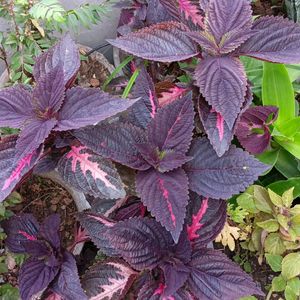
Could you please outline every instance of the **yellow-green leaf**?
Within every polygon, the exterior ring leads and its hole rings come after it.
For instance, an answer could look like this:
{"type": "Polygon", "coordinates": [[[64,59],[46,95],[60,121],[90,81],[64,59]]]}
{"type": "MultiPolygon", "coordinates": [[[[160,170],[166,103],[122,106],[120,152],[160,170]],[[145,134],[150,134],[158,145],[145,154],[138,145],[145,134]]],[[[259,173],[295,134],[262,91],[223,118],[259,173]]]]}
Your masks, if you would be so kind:
{"type": "Polygon", "coordinates": [[[285,256],[282,261],[282,274],[285,279],[288,280],[297,276],[300,275],[300,252],[296,253],[291,253],[285,256]]]}
{"type": "Polygon", "coordinates": [[[257,224],[258,226],[264,229],[269,232],[274,232],[278,231],[279,227],[279,225],[277,221],[275,220],[265,220],[267,221],[257,222],[257,224]]]}

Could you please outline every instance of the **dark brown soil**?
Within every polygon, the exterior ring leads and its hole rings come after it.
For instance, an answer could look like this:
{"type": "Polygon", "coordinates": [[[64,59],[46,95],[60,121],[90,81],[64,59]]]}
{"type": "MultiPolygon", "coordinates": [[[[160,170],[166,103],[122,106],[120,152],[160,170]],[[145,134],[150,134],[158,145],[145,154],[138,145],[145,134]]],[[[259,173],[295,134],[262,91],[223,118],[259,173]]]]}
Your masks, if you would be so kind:
{"type": "Polygon", "coordinates": [[[257,0],[256,2],[252,4],[253,14],[256,15],[263,15],[261,16],[270,15],[281,15],[285,16],[284,4],[284,0],[257,0]]]}

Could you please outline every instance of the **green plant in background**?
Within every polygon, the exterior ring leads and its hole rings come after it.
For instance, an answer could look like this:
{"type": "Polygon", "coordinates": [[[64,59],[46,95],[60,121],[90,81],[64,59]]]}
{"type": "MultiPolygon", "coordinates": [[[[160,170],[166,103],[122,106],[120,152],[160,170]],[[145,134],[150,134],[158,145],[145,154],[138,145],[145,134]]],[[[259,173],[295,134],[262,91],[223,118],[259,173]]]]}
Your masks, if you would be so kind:
{"type": "Polygon", "coordinates": [[[33,58],[39,55],[42,51],[46,50],[54,44],[57,39],[53,34],[55,30],[61,33],[68,31],[78,32],[80,25],[89,28],[94,24],[99,23],[108,11],[110,6],[115,1],[107,0],[100,4],[84,4],[75,9],[69,10],[64,9],[60,2],[55,0],[0,0],[0,17],[6,19],[11,26],[6,32],[0,32],[0,59],[4,61],[9,74],[10,84],[21,82],[26,84],[31,83],[34,60],[33,58]]]}
{"type": "MultiPolygon", "coordinates": [[[[2,228],[0,226],[0,279],[2,279],[3,274],[8,272],[12,267],[21,265],[24,261],[24,257],[25,258],[23,254],[12,254],[5,251],[4,245],[4,241],[6,237],[5,233],[4,233],[2,228]]],[[[7,219],[13,215],[12,211],[10,209],[14,206],[22,202],[21,196],[17,192],[13,192],[4,202],[0,203],[0,222],[7,219]]],[[[18,289],[14,287],[9,283],[4,283],[6,284],[0,285],[0,300],[19,300],[19,294],[18,289]]]]}
{"type": "MultiPolygon", "coordinates": [[[[272,286],[268,295],[267,299],[270,299],[272,292],[284,292],[286,300],[296,300],[300,293],[300,281],[299,277],[300,273],[300,204],[293,206],[293,201],[299,194],[299,189],[290,188],[279,194],[277,194],[269,188],[265,188],[254,184],[236,199],[238,206],[234,209],[238,211],[248,211],[248,214],[243,213],[244,217],[240,222],[236,222],[241,231],[246,226],[251,229],[246,240],[240,243],[242,247],[257,254],[259,263],[262,263],[265,258],[273,271],[280,273],[272,280],[272,286]]],[[[284,185],[284,182],[273,184],[275,188],[284,185]]]]}

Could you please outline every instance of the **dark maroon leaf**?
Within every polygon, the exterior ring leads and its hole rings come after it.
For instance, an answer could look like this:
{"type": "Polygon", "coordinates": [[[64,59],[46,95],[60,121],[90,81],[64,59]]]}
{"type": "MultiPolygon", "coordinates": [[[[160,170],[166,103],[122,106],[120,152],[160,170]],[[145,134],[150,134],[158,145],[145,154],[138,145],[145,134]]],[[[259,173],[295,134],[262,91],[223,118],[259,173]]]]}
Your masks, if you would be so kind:
{"type": "Polygon", "coordinates": [[[60,223],[60,215],[58,214],[53,214],[51,215],[46,217],[42,224],[41,225],[39,231],[39,236],[41,237],[51,244],[51,246],[55,249],[59,249],[60,247],[60,235],[59,231],[60,223]]]}
{"type": "Polygon", "coordinates": [[[149,169],[150,165],[145,161],[135,146],[136,143],[144,143],[145,138],[143,130],[135,126],[124,123],[120,123],[116,124],[106,124],[88,128],[86,129],[76,131],[74,134],[80,141],[83,144],[89,148],[94,152],[106,158],[108,158],[134,169],[143,170],[149,169]]]}
{"type": "Polygon", "coordinates": [[[23,300],[31,300],[33,296],[44,290],[55,277],[59,271],[59,267],[51,267],[47,265],[44,261],[36,258],[29,258],[22,266],[20,270],[19,277],[19,286],[21,298],[23,300]]]}
{"type": "Polygon", "coordinates": [[[249,152],[253,154],[258,154],[262,153],[269,147],[271,138],[271,133],[269,127],[272,124],[276,121],[278,114],[278,108],[273,106],[258,106],[256,107],[252,107],[247,110],[242,115],[237,125],[236,131],[235,133],[241,145],[249,152]]]}
{"type": "Polygon", "coordinates": [[[167,10],[160,2],[160,0],[150,0],[152,1],[148,1],[147,13],[146,18],[147,25],[155,24],[157,23],[169,21],[173,20],[173,17],[169,14],[167,10]]]}
{"type": "Polygon", "coordinates": [[[210,300],[228,300],[237,299],[254,294],[259,295],[263,295],[262,291],[257,286],[249,275],[244,272],[225,255],[219,251],[208,249],[202,249],[194,252],[191,264],[191,274],[188,282],[188,286],[197,299],[210,300]]]}
{"type": "Polygon", "coordinates": [[[136,81],[132,94],[134,98],[140,98],[141,100],[136,103],[130,108],[129,113],[129,117],[132,123],[143,128],[147,128],[146,127],[150,121],[155,115],[159,106],[155,90],[154,84],[152,79],[149,75],[144,67],[142,67],[139,75],[136,81]]]}
{"type": "Polygon", "coordinates": [[[181,21],[181,16],[178,8],[178,4],[177,0],[159,0],[159,1],[165,8],[168,12],[170,16],[172,16],[173,19],[177,21],[181,21]]]}
{"type": "Polygon", "coordinates": [[[21,85],[17,85],[12,87],[7,88],[0,91],[0,125],[1,127],[5,126],[15,128],[21,128],[28,119],[34,115],[34,111],[31,100],[31,94],[25,86],[21,85]]]}
{"type": "Polygon", "coordinates": [[[195,78],[202,94],[215,111],[218,112],[230,128],[232,128],[237,117],[245,100],[247,85],[246,75],[242,64],[238,58],[230,57],[207,57],[196,68],[195,78]]]}
{"type": "Polygon", "coordinates": [[[33,173],[39,175],[47,173],[53,171],[57,166],[60,157],[54,157],[50,155],[46,155],[38,161],[33,170],[33,173]]]}
{"type": "Polygon", "coordinates": [[[23,128],[17,141],[16,148],[16,157],[19,159],[23,159],[35,151],[36,151],[49,135],[51,131],[55,126],[57,124],[57,120],[53,118],[53,119],[46,120],[35,118],[30,121],[30,123],[23,128]]]}
{"type": "Polygon", "coordinates": [[[124,111],[134,104],[139,99],[132,100],[128,100],[113,96],[98,89],[75,87],[66,91],[66,99],[59,113],[59,119],[57,127],[54,129],[61,131],[76,129],[90,125],[94,125],[97,123],[124,111]]]}
{"type": "Polygon", "coordinates": [[[128,203],[124,205],[117,210],[114,215],[114,220],[119,221],[121,221],[135,217],[142,217],[144,216],[146,212],[146,208],[140,200],[136,197],[129,197],[132,199],[129,199],[128,203]]]}
{"type": "Polygon", "coordinates": [[[64,84],[64,73],[62,64],[57,66],[41,77],[37,83],[37,84],[33,91],[33,98],[34,104],[38,110],[42,113],[46,115],[50,115],[58,111],[63,103],[65,87],[64,84]]]}
{"type": "Polygon", "coordinates": [[[33,257],[40,258],[38,259],[43,259],[46,257],[51,257],[53,253],[52,249],[51,248],[47,242],[43,240],[39,240],[35,239],[36,240],[28,239],[27,240],[21,241],[21,243],[24,248],[24,253],[25,253],[33,257]]]}
{"type": "Polygon", "coordinates": [[[249,83],[246,94],[246,98],[241,111],[238,116],[233,128],[229,127],[222,117],[221,114],[212,109],[204,99],[200,98],[198,104],[198,109],[200,118],[206,133],[209,139],[211,144],[219,157],[220,157],[228,150],[230,145],[240,117],[243,113],[250,105],[252,101],[253,97],[251,89],[249,83]]]}
{"type": "Polygon", "coordinates": [[[67,34],[57,44],[41,55],[37,58],[34,67],[33,73],[34,77],[37,82],[47,73],[54,69],[56,66],[61,65],[64,71],[64,82],[66,86],[70,85],[75,78],[80,66],[80,58],[78,49],[75,43],[71,38],[69,34],[67,34]]]}
{"type": "Polygon", "coordinates": [[[204,138],[194,139],[188,156],[194,156],[194,159],[186,164],[184,168],[188,176],[190,184],[189,186],[191,190],[205,197],[226,199],[244,190],[256,180],[258,176],[269,168],[241,149],[231,146],[227,152],[221,157],[217,156],[214,151],[208,140],[204,138]]]}
{"type": "Polygon", "coordinates": [[[61,158],[58,165],[58,170],[64,180],[76,189],[85,193],[87,193],[93,196],[109,199],[116,199],[125,197],[125,191],[120,177],[112,162],[94,153],[85,147],[81,146],[72,146],[70,151],[61,158]]]}
{"type": "Polygon", "coordinates": [[[6,241],[5,239],[5,244],[10,251],[16,253],[22,253],[26,252],[26,251],[22,242],[25,241],[36,241],[39,228],[39,224],[32,214],[23,214],[11,217],[7,220],[3,221],[1,224],[7,236],[6,241]]]}
{"type": "Polygon", "coordinates": [[[286,63],[288,64],[300,62],[300,52],[298,51],[300,46],[300,25],[281,17],[266,16],[260,18],[255,21],[252,29],[256,33],[244,43],[238,51],[238,55],[246,55],[263,60],[280,63],[286,63]]]}
{"type": "Polygon", "coordinates": [[[110,243],[127,262],[136,270],[152,269],[159,265],[164,258],[165,251],[167,251],[173,243],[171,236],[160,224],[153,219],[145,218],[134,218],[119,222],[108,230],[106,234],[109,239],[110,243]]]}
{"type": "Polygon", "coordinates": [[[0,141],[0,201],[3,201],[13,190],[20,181],[24,175],[28,173],[33,167],[40,155],[40,150],[33,151],[33,152],[20,160],[16,160],[16,151],[15,149],[17,136],[10,136],[12,137],[5,138],[0,141]]]}
{"type": "Polygon", "coordinates": [[[224,54],[232,51],[248,39],[252,24],[252,11],[248,0],[234,0],[230,1],[226,0],[214,0],[209,2],[205,25],[205,33],[204,35],[208,40],[213,38],[215,46],[215,51],[220,54],[224,54]]]}
{"type": "Polygon", "coordinates": [[[95,264],[85,273],[83,277],[82,282],[83,287],[87,292],[89,299],[100,299],[104,300],[117,299],[123,299],[136,277],[137,273],[128,266],[127,264],[120,260],[111,260],[104,262],[99,262],[95,264]]]}
{"type": "Polygon", "coordinates": [[[89,236],[93,242],[101,251],[107,255],[112,256],[116,256],[117,252],[110,244],[107,237],[104,234],[107,229],[115,226],[115,222],[103,216],[103,215],[90,212],[84,212],[78,214],[78,218],[83,228],[87,231],[89,236]]]}
{"type": "Polygon", "coordinates": [[[172,150],[184,154],[188,151],[192,138],[194,114],[192,98],[192,94],[190,93],[160,109],[153,120],[149,124],[146,131],[148,138],[148,142],[152,145],[156,146],[161,151],[167,151],[172,150]]]}
{"type": "Polygon", "coordinates": [[[206,198],[199,196],[195,193],[191,192],[190,196],[190,200],[189,204],[187,208],[187,231],[189,240],[190,240],[195,248],[204,248],[211,242],[216,238],[223,228],[226,220],[227,214],[227,201],[206,198]]]}
{"type": "Polygon", "coordinates": [[[147,27],[138,31],[119,38],[115,40],[108,40],[108,42],[124,51],[145,59],[164,62],[168,62],[184,60],[195,56],[198,52],[196,46],[184,32],[186,28],[183,24],[169,21],[171,22],[164,22],[147,27]]]}
{"type": "Polygon", "coordinates": [[[137,191],[140,196],[142,201],[154,217],[171,233],[174,240],[176,243],[178,240],[182,230],[185,216],[185,212],[188,201],[188,180],[185,173],[181,168],[167,173],[160,173],[153,169],[137,172],[136,187],[137,191]]]}
{"type": "Polygon", "coordinates": [[[62,296],[64,300],[87,300],[87,297],[83,291],[78,274],[76,262],[74,258],[71,253],[65,251],[63,255],[63,262],[57,279],[52,289],[58,294],[62,296]]]}

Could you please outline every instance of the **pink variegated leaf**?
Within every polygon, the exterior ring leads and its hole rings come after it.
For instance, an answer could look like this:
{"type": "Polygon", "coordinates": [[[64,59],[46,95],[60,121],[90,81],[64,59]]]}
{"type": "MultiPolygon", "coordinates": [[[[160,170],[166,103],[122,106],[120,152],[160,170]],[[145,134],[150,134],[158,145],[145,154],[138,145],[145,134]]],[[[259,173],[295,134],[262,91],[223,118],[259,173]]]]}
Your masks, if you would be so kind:
{"type": "Polygon", "coordinates": [[[194,112],[192,98],[192,94],[190,93],[185,96],[160,109],[153,120],[149,124],[146,131],[149,144],[157,147],[161,151],[173,151],[184,154],[188,151],[191,142],[192,136],[194,117],[194,112]]]}
{"type": "Polygon", "coordinates": [[[273,106],[258,106],[256,107],[252,107],[245,111],[238,122],[235,133],[241,145],[249,152],[253,154],[258,154],[262,153],[269,147],[271,139],[271,133],[269,127],[272,124],[276,121],[278,114],[278,108],[273,106]]]}
{"type": "Polygon", "coordinates": [[[58,43],[38,57],[34,66],[33,74],[36,81],[38,82],[43,76],[51,71],[60,64],[63,68],[64,74],[64,83],[67,87],[72,83],[76,76],[80,66],[80,58],[78,49],[75,43],[71,38],[69,34],[67,34],[58,43]]]}
{"type": "Polygon", "coordinates": [[[178,0],[179,7],[179,11],[184,15],[187,20],[189,20],[189,19],[196,25],[200,26],[201,28],[204,27],[203,20],[204,19],[203,16],[201,16],[199,8],[200,8],[199,5],[195,4],[190,0],[178,0]]]}
{"type": "Polygon", "coordinates": [[[299,50],[300,44],[300,25],[281,17],[266,16],[260,18],[255,21],[252,28],[255,34],[246,41],[237,51],[239,55],[244,55],[253,57],[259,59],[279,63],[284,63],[288,64],[300,62],[300,54],[299,50]]]}
{"type": "Polygon", "coordinates": [[[98,197],[109,199],[116,199],[125,197],[125,191],[120,177],[114,165],[107,159],[95,154],[87,148],[83,146],[72,146],[70,151],[61,158],[58,165],[58,170],[64,180],[74,187],[76,189],[88,194],[98,197]]]}
{"type": "Polygon", "coordinates": [[[192,192],[190,194],[190,200],[189,204],[187,208],[187,215],[186,220],[188,237],[192,244],[194,248],[204,248],[211,242],[216,238],[223,228],[226,220],[227,202],[223,200],[219,200],[198,196],[196,193],[192,192]]]}
{"type": "Polygon", "coordinates": [[[54,118],[48,119],[42,119],[36,117],[36,118],[32,119],[29,124],[28,124],[23,128],[17,141],[16,148],[16,159],[22,159],[26,157],[31,153],[37,150],[40,146],[46,139],[49,135],[57,123],[57,120],[54,118]]]}
{"type": "Polygon", "coordinates": [[[188,289],[194,294],[196,299],[211,300],[226,300],[239,299],[246,296],[254,295],[264,295],[260,288],[254,283],[252,278],[220,251],[203,248],[194,252],[192,260],[190,264],[191,272],[188,282],[188,289]]]}
{"type": "Polygon", "coordinates": [[[19,283],[20,295],[22,300],[31,300],[34,295],[35,297],[38,293],[43,291],[52,281],[55,277],[59,271],[59,266],[50,266],[46,264],[44,260],[32,257],[26,260],[22,265],[19,274],[19,283]]]}
{"type": "Polygon", "coordinates": [[[205,28],[206,34],[203,36],[210,40],[214,40],[216,48],[214,49],[220,54],[224,54],[232,51],[235,49],[248,39],[251,34],[252,20],[252,12],[250,4],[248,0],[211,0],[209,4],[205,21],[205,28]]]}
{"type": "Polygon", "coordinates": [[[150,168],[150,166],[144,159],[136,147],[136,143],[144,143],[146,139],[144,132],[142,129],[133,125],[119,122],[118,124],[104,124],[77,131],[74,134],[82,144],[86,146],[94,152],[104,157],[120,163],[134,169],[141,170],[146,170],[150,168]]]}
{"type": "Polygon", "coordinates": [[[62,131],[81,128],[90,125],[94,125],[127,109],[133,105],[138,99],[128,100],[113,96],[98,89],[83,88],[79,87],[75,87],[66,91],[66,100],[65,101],[59,113],[58,120],[58,124],[55,130],[62,131]]]}
{"type": "Polygon", "coordinates": [[[84,290],[86,290],[88,296],[90,300],[94,300],[101,299],[106,300],[123,299],[137,276],[137,272],[132,269],[124,262],[120,260],[109,260],[104,262],[99,262],[90,267],[87,272],[83,276],[82,283],[84,290]]]}
{"type": "Polygon", "coordinates": [[[269,168],[268,166],[263,164],[246,152],[232,145],[226,153],[221,157],[217,156],[209,142],[206,138],[200,138],[198,139],[194,139],[189,154],[187,155],[195,157],[194,159],[187,163],[184,167],[189,179],[189,186],[191,190],[202,196],[217,199],[227,199],[234,195],[244,190],[256,180],[259,176],[269,168]]]}
{"type": "Polygon", "coordinates": [[[235,131],[238,123],[241,116],[244,112],[250,105],[253,98],[251,90],[249,83],[246,94],[246,98],[241,111],[238,116],[233,128],[229,127],[220,113],[217,113],[204,99],[200,98],[198,104],[198,110],[201,121],[210,142],[218,156],[221,157],[229,148],[235,131]]]}
{"type": "Polygon", "coordinates": [[[24,123],[34,115],[34,109],[32,103],[32,98],[31,93],[25,86],[21,85],[17,85],[15,86],[3,89],[0,92],[0,126],[8,126],[12,128],[21,128],[24,123]]]}
{"type": "Polygon", "coordinates": [[[166,82],[161,82],[157,84],[156,85],[155,87],[158,94],[158,98],[159,106],[163,107],[175,101],[179,98],[183,96],[187,91],[187,89],[185,88],[180,87],[170,82],[164,81],[166,82]]]}
{"type": "Polygon", "coordinates": [[[107,237],[104,233],[109,229],[115,226],[116,222],[100,214],[88,211],[84,211],[86,212],[79,213],[78,216],[79,221],[82,227],[85,229],[93,243],[105,254],[109,256],[117,256],[117,250],[112,247],[107,237]]]}
{"type": "Polygon", "coordinates": [[[142,67],[133,89],[132,94],[134,98],[140,98],[140,100],[131,107],[129,111],[129,118],[132,123],[143,128],[146,128],[151,119],[154,118],[159,106],[155,90],[154,84],[152,79],[149,75],[144,67],[142,67]]]}
{"type": "Polygon", "coordinates": [[[17,215],[11,217],[7,220],[3,221],[1,225],[7,235],[5,242],[6,247],[12,252],[17,253],[25,253],[26,251],[22,242],[25,241],[36,241],[38,236],[39,226],[38,222],[32,214],[27,214],[23,214],[17,215]]]}
{"type": "Polygon", "coordinates": [[[136,182],[136,187],[137,191],[140,196],[142,201],[151,213],[172,235],[175,242],[177,242],[183,227],[185,212],[188,201],[188,180],[186,174],[182,169],[178,169],[165,173],[161,173],[153,169],[149,169],[151,170],[138,172],[136,182]]]}
{"type": "Polygon", "coordinates": [[[59,110],[63,102],[64,98],[65,85],[64,84],[64,73],[62,65],[58,65],[52,69],[46,74],[42,76],[37,83],[37,84],[33,91],[33,101],[35,106],[38,111],[37,113],[46,116],[50,116],[55,113],[59,110]]]}
{"type": "Polygon", "coordinates": [[[23,177],[26,174],[33,168],[39,157],[41,149],[34,151],[23,158],[19,160],[16,160],[16,144],[17,136],[10,136],[12,137],[5,138],[0,141],[0,201],[3,201],[13,190],[23,177]]]}
{"type": "Polygon", "coordinates": [[[244,104],[247,88],[247,81],[245,72],[242,64],[238,58],[228,57],[207,57],[196,67],[195,78],[200,89],[200,91],[207,101],[217,112],[221,114],[229,127],[232,128],[241,109],[243,102],[244,104]]]}
{"type": "Polygon", "coordinates": [[[171,235],[157,222],[153,219],[147,218],[135,218],[119,222],[108,230],[105,234],[108,238],[110,243],[122,257],[124,259],[130,264],[130,266],[137,270],[143,270],[147,269],[151,270],[158,266],[165,258],[165,251],[170,250],[173,244],[174,244],[171,235]]]}
{"type": "Polygon", "coordinates": [[[157,61],[166,62],[181,61],[195,56],[198,52],[196,46],[184,32],[188,29],[183,24],[176,22],[161,22],[163,23],[156,24],[119,38],[115,40],[107,40],[110,44],[136,56],[146,59],[157,61]],[[163,39],[163,43],[159,42],[163,39]]]}

